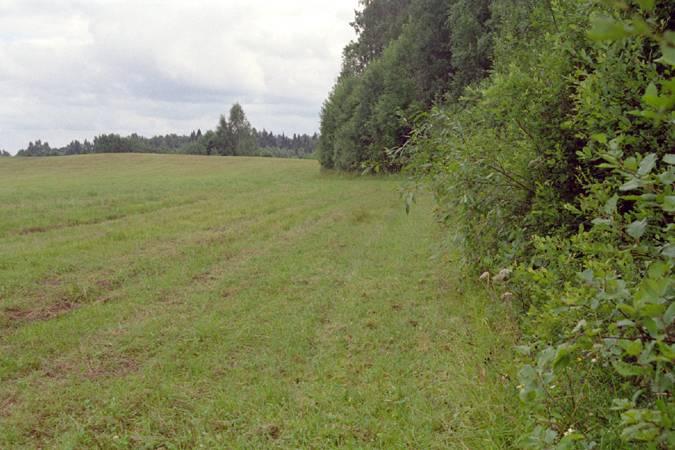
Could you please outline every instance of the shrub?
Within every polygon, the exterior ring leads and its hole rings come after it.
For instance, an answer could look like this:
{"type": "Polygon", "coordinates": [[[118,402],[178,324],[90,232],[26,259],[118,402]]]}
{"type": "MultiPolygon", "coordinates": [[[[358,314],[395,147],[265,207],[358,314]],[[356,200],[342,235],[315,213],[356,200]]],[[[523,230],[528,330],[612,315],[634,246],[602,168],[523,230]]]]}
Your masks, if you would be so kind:
{"type": "Polygon", "coordinates": [[[675,405],[672,399],[675,334],[673,296],[674,214],[675,149],[675,83],[673,79],[675,35],[671,30],[675,9],[673,2],[646,0],[624,3],[565,0],[541,2],[503,0],[492,7],[497,30],[494,52],[494,71],[487,80],[466,90],[461,101],[431,110],[414,130],[411,144],[399,153],[410,160],[409,169],[416,179],[432,186],[437,199],[439,219],[458,229],[467,249],[467,261],[474,271],[495,271],[509,266],[514,273],[506,288],[523,310],[524,365],[519,375],[521,398],[531,411],[531,432],[520,441],[521,446],[532,448],[672,448],[675,444],[675,405]]]}

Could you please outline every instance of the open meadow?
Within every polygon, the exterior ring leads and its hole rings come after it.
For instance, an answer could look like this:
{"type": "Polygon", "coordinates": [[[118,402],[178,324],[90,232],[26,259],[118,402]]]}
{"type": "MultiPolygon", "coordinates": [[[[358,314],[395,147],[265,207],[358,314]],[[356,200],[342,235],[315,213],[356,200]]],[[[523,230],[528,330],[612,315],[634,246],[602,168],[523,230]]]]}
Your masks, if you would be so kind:
{"type": "Polygon", "coordinates": [[[0,161],[0,448],[426,448],[506,448],[516,429],[513,388],[502,374],[516,334],[506,308],[460,278],[452,249],[440,247],[442,230],[433,222],[432,199],[422,196],[407,216],[398,191],[401,177],[360,177],[320,172],[317,161],[121,154],[46,158],[6,158],[0,161]]]}

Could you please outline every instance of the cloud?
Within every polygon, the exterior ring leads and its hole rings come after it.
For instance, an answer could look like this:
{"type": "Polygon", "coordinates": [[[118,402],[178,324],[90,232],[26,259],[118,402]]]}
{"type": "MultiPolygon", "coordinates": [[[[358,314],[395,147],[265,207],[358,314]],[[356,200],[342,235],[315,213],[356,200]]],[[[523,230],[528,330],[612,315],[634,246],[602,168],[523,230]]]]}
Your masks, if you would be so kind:
{"type": "Polygon", "coordinates": [[[48,140],[52,145],[62,145],[75,138],[88,138],[103,132],[154,134],[211,128],[234,101],[241,101],[253,125],[288,133],[317,131],[321,104],[337,76],[342,48],[353,36],[348,24],[358,0],[288,0],[281,2],[266,0],[81,0],[0,0],[0,127],[0,147],[14,152],[34,139],[48,140]]]}

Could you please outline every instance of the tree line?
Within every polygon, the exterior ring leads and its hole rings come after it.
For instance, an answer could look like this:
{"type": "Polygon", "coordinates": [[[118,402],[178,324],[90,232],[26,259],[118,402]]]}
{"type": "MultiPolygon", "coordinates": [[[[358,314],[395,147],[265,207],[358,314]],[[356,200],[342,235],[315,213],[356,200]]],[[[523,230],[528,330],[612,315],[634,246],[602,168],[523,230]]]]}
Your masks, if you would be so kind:
{"type": "Polygon", "coordinates": [[[674,277],[675,257],[675,152],[675,1],[666,0],[363,0],[353,23],[358,38],[344,49],[342,71],[322,109],[319,158],[323,167],[346,170],[393,172],[403,170],[411,180],[404,199],[410,207],[418,188],[434,192],[438,219],[463,247],[466,271],[486,286],[486,292],[515,313],[522,332],[522,345],[509,356],[519,359],[522,369],[512,376],[524,408],[513,416],[513,435],[505,437],[504,447],[567,449],[614,448],[673,448],[675,332],[674,277]]]}
{"type": "Polygon", "coordinates": [[[321,118],[320,160],[324,167],[351,170],[371,166],[379,170],[397,170],[401,167],[398,160],[389,156],[408,140],[416,116],[446,98],[457,98],[466,85],[485,76],[490,66],[489,53],[491,49],[490,0],[368,0],[362,2],[363,10],[358,12],[352,25],[359,37],[344,49],[342,69],[337,82],[323,106],[321,118]]]}
{"type": "MultiPolygon", "coordinates": [[[[49,143],[38,140],[29,143],[27,147],[18,152],[17,156],[29,157],[75,155],[95,153],[162,153],[229,156],[257,156],[303,158],[310,157],[315,151],[319,139],[318,135],[296,134],[288,136],[263,130],[259,131],[251,126],[241,105],[237,103],[232,106],[227,117],[221,115],[217,128],[203,133],[201,129],[194,131],[187,135],[168,134],[147,138],[134,133],[128,136],[122,136],[113,133],[96,136],[92,141],[87,140],[81,141],[75,140],[63,147],[51,147],[49,143]]],[[[0,156],[11,156],[9,153],[2,151],[0,156]]]]}

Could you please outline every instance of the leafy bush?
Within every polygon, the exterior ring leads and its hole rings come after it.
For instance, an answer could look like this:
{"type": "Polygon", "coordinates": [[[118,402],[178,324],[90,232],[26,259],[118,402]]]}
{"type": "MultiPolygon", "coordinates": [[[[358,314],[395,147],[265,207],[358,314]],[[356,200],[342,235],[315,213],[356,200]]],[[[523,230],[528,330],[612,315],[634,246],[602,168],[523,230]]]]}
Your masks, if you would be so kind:
{"type": "MultiPolygon", "coordinates": [[[[515,301],[523,311],[524,346],[520,347],[525,363],[519,375],[521,398],[531,410],[531,431],[519,444],[531,448],[670,448],[675,446],[673,388],[674,335],[673,276],[675,237],[673,230],[675,163],[675,112],[675,83],[672,78],[675,44],[672,28],[675,6],[669,1],[640,0],[631,3],[564,0],[544,2],[502,0],[492,6],[495,23],[494,71],[487,80],[468,89],[460,101],[431,110],[413,131],[412,142],[396,155],[410,160],[409,171],[432,187],[438,202],[439,219],[458,230],[466,246],[467,262],[476,270],[513,274],[512,279],[500,286],[506,301],[515,301]]],[[[491,278],[501,282],[505,276],[491,278]]]]}

